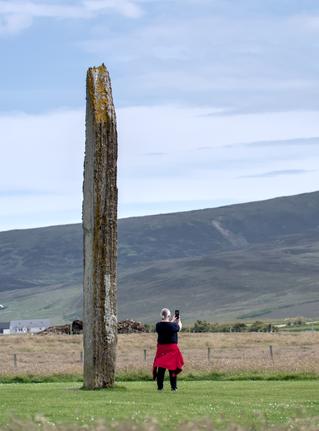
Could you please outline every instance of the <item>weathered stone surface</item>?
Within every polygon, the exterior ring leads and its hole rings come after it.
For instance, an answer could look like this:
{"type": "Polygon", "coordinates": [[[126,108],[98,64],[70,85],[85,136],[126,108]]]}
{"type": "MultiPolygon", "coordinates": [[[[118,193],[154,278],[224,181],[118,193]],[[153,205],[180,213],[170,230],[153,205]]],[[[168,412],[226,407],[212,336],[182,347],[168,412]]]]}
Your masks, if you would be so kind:
{"type": "Polygon", "coordinates": [[[116,282],[117,236],[117,134],[115,109],[113,103],[110,79],[107,69],[104,64],[98,67],[89,68],[87,75],[86,142],[85,151],[83,194],[83,212],[82,216],[84,241],[84,278],[83,282],[84,296],[84,387],[92,389],[112,386],[114,382],[117,336],[117,305],[116,282]]]}

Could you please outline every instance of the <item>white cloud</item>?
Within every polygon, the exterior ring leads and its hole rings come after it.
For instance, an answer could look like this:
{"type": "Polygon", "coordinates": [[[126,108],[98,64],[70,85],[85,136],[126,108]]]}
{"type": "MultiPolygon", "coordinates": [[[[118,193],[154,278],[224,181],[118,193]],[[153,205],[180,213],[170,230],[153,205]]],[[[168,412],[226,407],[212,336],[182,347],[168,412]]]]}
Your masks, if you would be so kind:
{"type": "Polygon", "coordinates": [[[290,18],[291,23],[297,28],[301,28],[305,31],[311,33],[317,33],[319,29],[319,18],[318,14],[299,14],[301,15],[294,16],[290,18]]]}
{"type": "Polygon", "coordinates": [[[18,33],[30,26],[33,22],[33,18],[73,19],[91,19],[101,14],[114,12],[129,18],[136,18],[142,15],[142,9],[136,4],[135,0],[83,0],[75,3],[69,2],[54,4],[42,1],[0,0],[0,34],[5,35],[9,35],[18,33]]]}
{"type": "Polygon", "coordinates": [[[83,5],[88,11],[97,12],[103,12],[112,9],[123,15],[128,17],[135,18],[141,16],[142,12],[141,8],[137,4],[131,0],[84,0],[83,5]]]}
{"type": "MultiPolygon", "coordinates": [[[[219,203],[232,203],[263,199],[277,196],[311,191],[319,188],[317,169],[319,158],[319,145],[307,145],[307,140],[319,135],[318,112],[287,112],[267,114],[221,116],[207,115],[213,110],[206,108],[182,108],[171,106],[131,107],[117,110],[119,137],[119,181],[120,215],[125,216],[213,206],[219,203]],[[265,172],[280,172],[281,176],[265,175],[265,172]],[[244,145],[243,142],[254,142],[254,145],[244,145]],[[270,145],[265,145],[265,140],[269,141],[270,145]]],[[[0,162],[0,230],[12,228],[81,221],[81,215],[84,144],[84,113],[80,110],[63,110],[40,115],[10,114],[0,116],[2,155],[0,162]]]]}
{"type": "Polygon", "coordinates": [[[137,26],[130,26],[123,31],[109,30],[102,27],[87,35],[80,45],[87,53],[107,59],[114,69],[121,71],[115,84],[123,100],[134,100],[136,104],[151,104],[153,100],[162,101],[167,104],[177,102],[198,105],[199,104],[233,108],[237,112],[248,112],[282,110],[319,109],[318,77],[316,61],[318,57],[319,46],[315,34],[305,26],[308,18],[292,14],[293,7],[278,15],[262,2],[256,6],[252,6],[252,2],[246,0],[239,2],[217,2],[223,10],[214,9],[205,1],[195,9],[196,0],[191,8],[184,7],[181,14],[182,2],[176,1],[166,5],[161,12],[152,13],[151,8],[147,9],[146,19],[137,26]],[[265,11],[257,13],[263,3],[265,11]]]}
{"type": "Polygon", "coordinates": [[[291,112],[227,116],[206,116],[208,108],[137,107],[121,109],[119,113],[121,146],[120,151],[120,193],[122,201],[133,203],[137,201],[151,202],[201,200],[213,202],[227,197],[229,203],[238,201],[254,200],[286,194],[292,194],[317,189],[319,185],[316,174],[313,170],[317,168],[319,153],[319,147],[303,146],[303,140],[299,147],[293,142],[292,148],[283,146],[246,148],[241,142],[275,141],[318,136],[319,128],[316,123],[317,112],[291,112]],[[281,170],[296,170],[295,175],[289,175],[289,181],[282,177],[280,181],[270,178],[247,179],[237,180],[239,176],[255,175],[276,169],[281,170]],[[161,157],[151,157],[145,152],[152,153],[162,152],[161,157]],[[299,169],[310,170],[301,178],[299,169]],[[203,147],[207,150],[198,151],[198,147],[203,147]]]}
{"type": "Polygon", "coordinates": [[[34,193],[46,191],[47,196],[74,192],[74,184],[78,184],[81,179],[81,174],[78,167],[82,164],[82,160],[84,148],[84,136],[83,132],[84,114],[80,111],[60,111],[41,115],[9,114],[0,116],[0,126],[2,138],[1,142],[3,154],[0,161],[1,181],[0,194],[3,189],[18,193],[21,190],[29,190],[34,193]]]}
{"type": "Polygon", "coordinates": [[[32,18],[30,15],[24,14],[3,14],[5,15],[0,15],[0,35],[13,35],[19,33],[23,30],[29,27],[32,23],[32,18]]]}

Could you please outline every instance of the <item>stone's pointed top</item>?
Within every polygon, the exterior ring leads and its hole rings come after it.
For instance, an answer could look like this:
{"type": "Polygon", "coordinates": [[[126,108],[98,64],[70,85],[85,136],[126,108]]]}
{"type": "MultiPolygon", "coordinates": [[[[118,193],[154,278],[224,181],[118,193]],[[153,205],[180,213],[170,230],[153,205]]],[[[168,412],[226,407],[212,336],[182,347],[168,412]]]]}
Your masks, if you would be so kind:
{"type": "Polygon", "coordinates": [[[103,62],[102,65],[98,66],[90,67],[87,73],[87,97],[92,106],[95,119],[96,123],[103,123],[108,122],[111,117],[115,122],[115,111],[113,103],[111,84],[110,77],[106,67],[103,62]]]}
{"type": "Polygon", "coordinates": [[[108,73],[107,69],[104,63],[103,63],[99,66],[93,66],[88,69],[88,73],[99,73],[103,74],[104,73],[108,73]]]}

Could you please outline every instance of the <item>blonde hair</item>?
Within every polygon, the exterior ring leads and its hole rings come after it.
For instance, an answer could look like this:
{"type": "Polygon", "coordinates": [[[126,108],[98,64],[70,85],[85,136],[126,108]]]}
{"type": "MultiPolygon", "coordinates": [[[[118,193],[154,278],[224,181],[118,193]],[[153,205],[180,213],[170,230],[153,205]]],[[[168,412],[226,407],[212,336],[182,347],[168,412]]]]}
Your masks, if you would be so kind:
{"type": "Polygon", "coordinates": [[[161,311],[161,316],[162,320],[163,320],[171,316],[171,313],[169,309],[167,308],[163,308],[161,311]]]}

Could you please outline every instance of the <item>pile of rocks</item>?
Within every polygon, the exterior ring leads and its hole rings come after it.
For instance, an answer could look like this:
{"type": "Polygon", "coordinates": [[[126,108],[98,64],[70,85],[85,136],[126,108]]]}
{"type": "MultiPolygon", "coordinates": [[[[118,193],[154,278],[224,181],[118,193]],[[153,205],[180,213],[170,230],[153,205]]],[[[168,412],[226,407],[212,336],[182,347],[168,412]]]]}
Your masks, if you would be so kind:
{"type": "Polygon", "coordinates": [[[52,326],[38,333],[39,335],[54,334],[63,334],[70,335],[71,333],[71,326],[70,324],[66,324],[64,325],[52,326]]]}
{"type": "MultiPolygon", "coordinates": [[[[64,334],[68,335],[73,334],[83,334],[83,322],[80,320],[76,320],[69,324],[54,326],[50,327],[39,333],[44,335],[47,334],[64,334]]],[[[147,332],[143,323],[132,320],[124,320],[118,322],[118,334],[136,333],[147,332]]]]}
{"type": "Polygon", "coordinates": [[[118,322],[118,332],[119,334],[130,333],[134,333],[147,332],[143,323],[132,320],[124,320],[118,322]]]}

